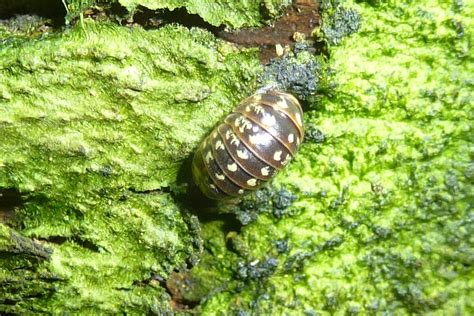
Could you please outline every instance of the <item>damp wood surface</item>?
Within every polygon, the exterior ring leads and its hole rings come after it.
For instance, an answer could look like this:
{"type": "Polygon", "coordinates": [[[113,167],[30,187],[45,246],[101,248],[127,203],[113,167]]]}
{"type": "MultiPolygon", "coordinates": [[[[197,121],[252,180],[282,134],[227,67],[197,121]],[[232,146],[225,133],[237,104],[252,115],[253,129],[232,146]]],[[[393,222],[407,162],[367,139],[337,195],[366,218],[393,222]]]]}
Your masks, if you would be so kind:
{"type": "Polygon", "coordinates": [[[272,59],[278,57],[278,53],[276,49],[276,45],[285,46],[293,46],[298,40],[305,39],[312,40],[314,30],[321,26],[321,18],[319,10],[319,1],[306,0],[304,1],[296,1],[285,11],[283,15],[269,25],[258,28],[245,28],[233,31],[221,31],[216,34],[223,39],[245,47],[260,47],[260,58],[262,63],[266,63],[272,59]]]}
{"type": "Polygon", "coordinates": [[[288,8],[281,17],[267,26],[256,28],[246,28],[234,31],[223,31],[218,34],[220,37],[234,43],[249,47],[260,46],[288,45],[295,43],[294,35],[297,33],[302,34],[306,39],[311,39],[313,30],[321,25],[321,18],[319,12],[319,4],[315,1],[308,1],[306,2],[297,2],[288,8]]]}

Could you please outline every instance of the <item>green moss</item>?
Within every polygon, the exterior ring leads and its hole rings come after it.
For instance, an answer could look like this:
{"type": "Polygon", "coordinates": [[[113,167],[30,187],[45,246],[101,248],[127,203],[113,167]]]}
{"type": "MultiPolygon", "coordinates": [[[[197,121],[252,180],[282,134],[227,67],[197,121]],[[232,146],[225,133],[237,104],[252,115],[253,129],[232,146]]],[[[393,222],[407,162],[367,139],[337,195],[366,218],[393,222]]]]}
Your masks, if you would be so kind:
{"type": "Polygon", "coordinates": [[[95,7],[99,7],[98,3],[101,3],[101,5],[105,5],[109,4],[116,3],[116,0],[106,0],[102,1],[90,0],[63,0],[63,4],[65,5],[66,12],[65,21],[67,25],[72,21],[78,18],[82,18],[82,16],[85,10],[95,7]]]}
{"type": "Polygon", "coordinates": [[[84,27],[78,26],[61,34],[47,36],[40,40],[22,40],[0,51],[0,188],[15,189],[22,194],[24,202],[9,225],[24,244],[40,245],[52,251],[49,257],[40,260],[24,247],[13,247],[7,236],[0,239],[0,252],[6,255],[0,258],[0,311],[17,313],[37,311],[124,312],[160,312],[169,310],[169,297],[159,283],[150,279],[154,274],[164,278],[174,269],[197,259],[201,241],[196,218],[177,206],[169,191],[182,191],[177,179],[179,172],[202,138],[222,116],[252,89],[259,66],[255,51],[236,51],[203,30],[169,26],[153,32],[85,21],[84,27]]]}
{"type": "MultiPolygon", "coordinates": [[[[224,271],[217,270],[216,275],[226,274],[229,268],[234,272],[234,280],[213,294],[202,305],[202,314],[212,314],[217,310],[229,313],[254,314],[361,314],[396,313],[472,314],[474,310],[471,298],[474,294],[473,195],[473,122],[474,116],[472,74],[474,70],[473,58],[469,51],[473,39],[474,5],[467,2],[460,8],[442,0],[434,2],[390,1],[374,6],[364,3],[350,5],[362,15],[361,30],[330,50],[336,88],[331,94],[313,102],[305,115],[305,123],[324,135],[323,141],[306,141],[292,164],[275,179],[274,186],[289,189],[299,196],[281,220],[267,212],[260,214],[256,221],[244,227],[235,238],[239,247],[232,247],[219,262],[228,262],[224,271]],[[268,271],[259,278],[237,279],[242,263],[259,268],[271,258],[278,262],[276,269],[268,271]]],[[[211,256],[204,255],[203,261],[218,261],[211,256]]]]}
{"type": "MultiPolygon", "coordinates": [[[[361,30],[329,50],[336,85],[331,93],[308,100],[305,122],[310,134],[294,161],[262,196],[256,217],[248,204],[239,216],[248,224],[240,228],[225,219],[202,223],[205,252],[200,256],[201,241],[198,223],[173,193],[182,192],[181,177],[188,178],[185,164],[202,137],[242,98],[255,90],[255,74],[261,69],[254,51],[237,51],[201,30],[169,26],[153,31],[87,22],[61,34],[44,36],[40,41],[18,37],[0,50],[0,188],[16,189],[24,198],[8,227],[0,224],[0,313],[76,312],[87,313],[171,313],[170,298],[157,280],[166,279],[173,269],[185,270],[186,262],[202,261],[192,271],[193,289],[183,299],[202,302],[198,309],[204,314],[224,313],[257,314],[362,314],[395,313],[473,314],[473,280],[473,150],[472,57],[469,50],[472,40],[474,5],[456,2],[373,1],[351,4],[362,16],[361,30]]],[[[244,23],[240,6],[234,17],[244,25],[263,22],[251,9],[244,23]]],[[[199,14],[212,24],[238,25],[222,16],[213,20],[204,16],[211,10],[199,14]]]]}
{"type": "MultiPolygon", "coordinates": [[[[260,0],[256,1],[234,0],[105,0],[101,1],[93,0],[65,0],[67,10],[66,19],[66,23],[80,19],[82,14],[88,9],[103,10],[107,11],[108,18],[120,20],[132,20],[133,15],[143,7],[152,10],[168,9],[172,11],[176,9],[183,8],[190,14],[196,14],[206,22],[214,26],[226,26],[232,28],[237,28],[259,26],[270,22],[283,14],[285,8],[289,6],[292,2],[291,0],[260,0]],[[122,6],[127,9],[125,12],[117,11],[117,6],[122,6]]],[[[176,18],[178,20],[182,18],[181,13],[177,13],[176,18]]],[[[159,18],[160,12],[157,13],[159,18]]]]}
{"type": "Polygon", "coordinates": [[[230,0],[168,0],[164,1],[158,0],[119,0],[119,2],[129,10],[133,11],[136,7],[140,5],[153,10],[166,8],[172,10],[179,8],[185,7],[188,12],[192,14],[196,14],[212,25],[216,26],[225,25],[234,28],[240,28],[246,26],[258,26],[262,25],[264,21],[270,18],[274,18],[282,13],[283,8],[289,5],[292,2],[288,0],[260,0],[256,1],[230,0]]]}
{"type": "Polygon", "coordinates": [[[243,84],[243,80],[252,80],[252,70],[256,65],[253,53],[237,54],[217,42],[206,32],[195,30],[190,32],[183,28],[166,28],[157,32],[146,32],[140,29],[130,30],[91,24],[84,30],[78,28],[61,37],[1,52],[1,98],[4,105],[1,109],[2,147],[0,187],[18,187],[23,192],[40,190],[47,195],[77,194],[78,189],[95,187],[93,195],[110,188],[133,189],[137,191],[154,190],[173,185],[182,160],[188,156],[205,133],[233,104],[234,100],[242,96],[251,88],[243,84]],[[58,183],[57,178],[66,171],[71,178],[62,180],[68,184],[58,183]],[[104,43],[102,36],[115,37],[114,41],[104,43]],[[44,171],[44,164],[52,167],[44,171]]]}

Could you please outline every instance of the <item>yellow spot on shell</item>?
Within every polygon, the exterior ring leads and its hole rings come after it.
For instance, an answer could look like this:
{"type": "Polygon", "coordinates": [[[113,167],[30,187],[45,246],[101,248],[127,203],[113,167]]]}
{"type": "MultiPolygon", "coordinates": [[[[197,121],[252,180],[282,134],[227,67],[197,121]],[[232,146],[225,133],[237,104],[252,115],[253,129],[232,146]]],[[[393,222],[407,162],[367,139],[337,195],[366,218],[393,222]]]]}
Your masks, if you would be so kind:
{"type": "Polygon", "coordinates": [[[282,151],[278,150],[280,151],[276,151],[274,154],[273,159],[276,161],[280,161],[281,159],[282,151]]]}
{"type": "Polygon", "coordinates": [[[254,112],[257,114],[265,115],[263,114],[265,114],[265,110],[264,110],[263,106],[256,104],[252,107],[254,107],[254,112]]]}
{"type": "Polygon", "coordinates": [[[232,132],[231,133],[231,144],[237,147],[238,146],[240,145],[240,141],[237,137],[237,135],[232,132]]]}
{"type": "Polygon", "coordinates": [[[254,178],[247,180],[247,184],[250,186],[256,186],[257,180],[254,178]]]}
{"type": "Polygon", "coordinates": [[[285,158],[281,163],[284,167],[286,165],[290,162],[291,158],[291,157],[288,153],[285,158]]]}
{"type": "Polygon", "coordinates": [[[237,171],[237,167],[236,163],[231,163],[233,164],[229,164],[227,165],[227,169],[232,172],[233,172],[237,171]]]}
{"type": "Polygon", "coordinates": [[[248,138],[251,143],[255,145],[262,145],[267,146],[273,142],[273,137],[269,134],[265,132],[259,132],[261,133],[250,135],[252,134],[248,135],[248,138]]]}
{"type": "Polygon", "coordinates": [[[293,143],[295,139],[294,138],[294,134],[290,133],[288,136],[288,141],[289,143],[293,143]]]}
{"type": "Polygon", "coordinates": [[[286,98],[280,98],[280,99],[276,104],[276,106],[283,109],[287,109],[288,107],[288,105],[285,99],[286,98]]]}
{"type": "Polygon", "coordinates": [[[237,150],[237,156],[240,158],[245,160],[249,158],[248,153],[245,151],[237,150]]]}
{"type": "Polygon", "coordinates": [[[262,123],[268,126],[272,126],[276,124],[276,120],[275,116],[271,115],[265,115],[262,120],[262,123]]]}
{"type": "Polygon", "coordinates": [[[251,129],[253,125],[252,124],[251,122],[243,117],[240,117],[235,121],[240,123],[239,127],[239,131],[243,134],[246,129],[251,129]]]}
{"type": "Polygon", "coordinates": [[[302,124],[302,119],[300,114],[298,113],[296,113],[295,116],[296,120],[298,124],[298,125],[302,126],[303,122],[302,124]]]}
{"type": "Polygon", "coordinates": [[[210,161],[214,159],[214,158],[211,151],[208,151],[205,157],[206,161],[207,162],[209,163],[210,161]]]}
{"type": "Polygon", "coordinates": [[[222,140],[221,142],[220,140],[215,143],[215,147],[216,151],[218,149],[224,150],[225,148],[223,142],[222,144],[222,140]]]}

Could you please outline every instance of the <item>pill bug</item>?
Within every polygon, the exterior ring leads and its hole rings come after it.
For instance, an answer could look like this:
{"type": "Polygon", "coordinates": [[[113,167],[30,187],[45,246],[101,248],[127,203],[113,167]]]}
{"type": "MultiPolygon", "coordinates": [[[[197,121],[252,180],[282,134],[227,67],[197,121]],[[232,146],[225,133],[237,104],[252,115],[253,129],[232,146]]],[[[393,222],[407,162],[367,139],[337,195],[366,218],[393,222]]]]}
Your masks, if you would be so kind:
{"type": "Polygon", "coordinates": [[[195,182],[199,188],[208,198],[217,200],[240,197],[251,191],[258,189],[261,185],[272,178],[279,170],[283,169],[294,156],[304,136],[304,131],[302,117],[303,113],[301,106],[296,98],[290,94],[274,90],[257,93],[243,100],[206,138],[201,144],[194,156],[192,166],[192,171],[195,182]]]}

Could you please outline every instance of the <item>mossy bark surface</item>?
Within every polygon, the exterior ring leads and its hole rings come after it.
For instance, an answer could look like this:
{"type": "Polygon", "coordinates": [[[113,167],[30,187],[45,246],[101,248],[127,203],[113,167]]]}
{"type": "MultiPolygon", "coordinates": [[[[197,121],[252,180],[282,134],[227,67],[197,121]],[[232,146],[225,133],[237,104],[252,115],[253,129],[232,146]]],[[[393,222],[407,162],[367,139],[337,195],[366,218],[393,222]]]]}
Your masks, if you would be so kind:
{"type": "Polygon", "coordinates": [[[251,88],[259,65],[254,51],[235,51],[232,47],[218,41],[206,31],[175,26],[154,31],[88,22],[62,33],[38,40],[23,39],[11,42],[0,50],[0,188],[14,190],[21,194],[23,203],[8,223],[11,229],[2,224],[0,295],[0,309],[4,312],[47,311],[97,311],[112,312],[125,311],[158,312],[169,309],[169,297],[155,278],[165,279],[172,270],[185,266],[187,261],[197,261],[201,243],[198,220],[178,205],[169,192],[180,190],[177,180],[178,172],[205,134],[235,102],[245,96],[251,88]]]}
{"type": "Polygon", "coordinates": [[[251,1],[233,0],[143,0],[119,0],[119,3],[131,11],[135,10],[139,6],[143,6],[149,9],[153,10],[166,8],[172,10],[179,8],[185,8],[191,14],[197,14],[205,21],[210,24],[216,26],[224,25],[233,28],[260,26],[266,21],[276,17],[281,14],[284,8],[291,4],[291,0],[255,0],[251,1]]]}
{"type": "MultiPolygon", "coordinates": [[[[326,37],[331,78],[325,78],[326,67],[313,66],[317,85],[333,80],[334,86],[305,101],[306,140],[294,161],[266,188],[234,207],[243,227],[235,226],[235,217],[221,214],[234,206],[224,206],[198,220],[189,207],[204,214],[204,207],[184,193],[190,181],[189,160],[201,140],[239,101],[257,89],[256,79],[262,69],[255,50],[240,50],[204,30],[171,25],[155,30],[84,20],[55,34],[39,34],[0,26],[0,191],[19,199],[0,206],[0,313],[74,312],[85,313],[169,313],[191,302],[201,314],[360,314],[396,313],[472,314],[474,289],[473,190],[474,179],[472,54],[474,5],[467,1],[349,1],[345,4],[361,14],[361,30],[347,39],[341,37],[354,31],[345,28],[347,10],[327,10],[327,21],[320,34],[326,37]]],[[[132,13],[139,4],[150,9],[184,7],[211,24],[238,27],[266,23],[258,1],[121,1],[132,13]]],[[[94,1],[66,1],[69,17],[79,17],[94,1]]],[[[274,15],[285,2],[262,1],[268,12],[274,6],[274,15]]],[[[322,8],[331,8],[336,1],[322,1],[322,8]]]]}

